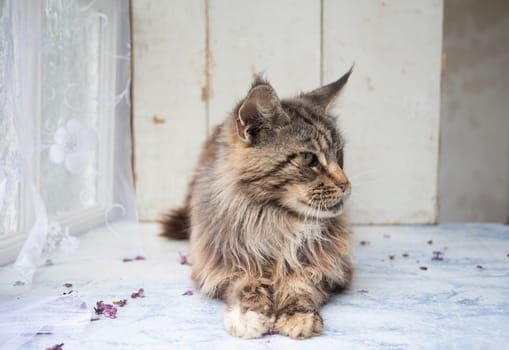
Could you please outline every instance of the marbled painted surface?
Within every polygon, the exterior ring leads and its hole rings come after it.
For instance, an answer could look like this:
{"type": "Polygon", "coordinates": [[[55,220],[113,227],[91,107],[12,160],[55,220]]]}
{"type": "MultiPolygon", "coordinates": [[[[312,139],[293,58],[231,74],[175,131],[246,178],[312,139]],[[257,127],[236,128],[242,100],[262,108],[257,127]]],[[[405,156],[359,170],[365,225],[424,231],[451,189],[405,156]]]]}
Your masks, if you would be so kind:
{"type": "Polygon", "coordinates": [[[142,299],[130,299],[125,308],[119,308],[117,319],[101,319],[90,324],[83,333],[70,335],[38,335],[21,349],[44,349],[52,344],[64,343],[64,349],[199,349],[413,349],[509,349],[509,225],[460,225],[409,227],[355,227],[354,252],[356,272],[351,290],[334,298],[321,310],[325,325],[324,335],[308,340],[296,341],[277,335],[247,341],[233,338],[224,330],[222,317],[224,306],[221,302],[208,300],[196,293],[192,296],[181,296],[184,291],[194,288],[189,276],[191,267],[177,263],[178,251],[186,252],[187,243],[165,241],[156,236],[157,226],[145,223],[143,230],[147,261],[119,262],[105,264],[97,259],[88,258],[102,238],[92,235],[83,237],[79,255],[65,258],[56,257],[54,265],[43,268],[37,276],[36,285],[29,295],[50,295],[66,291],[62,283],[73,283],[73,289],[85,295],[91,310],[96,300],[112,301],[127,297],[142,286],[147,296],[142,299]],[[432,261],[433,251],[441,251],[444,259],[432,261]]]}

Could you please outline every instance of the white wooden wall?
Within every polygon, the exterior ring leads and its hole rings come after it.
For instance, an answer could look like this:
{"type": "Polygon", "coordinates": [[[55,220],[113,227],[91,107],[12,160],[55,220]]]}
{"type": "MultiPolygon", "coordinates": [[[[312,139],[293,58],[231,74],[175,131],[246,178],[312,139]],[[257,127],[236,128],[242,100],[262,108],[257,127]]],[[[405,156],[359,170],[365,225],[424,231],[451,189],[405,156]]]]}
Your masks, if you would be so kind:
{"type": "Polygon", "coordinates": [[[246,93],[254,73],[263,72],[282,97],[314,88],[338,78],[355,62],[354,72],[337,108],[340,118],[340,125],[348,141],[345,168],[353,184],[353,193],[350,203],[350,217],[354,223],[431,223],[436,221],[439,97],[442,9],[442,0],[413,1],[403,0],[316,0],[302,1],[280,0],[243,1],[227,0],[137,0],[133,2],[135,163],[136,185],[139,211],[141,220],[156,220],[162,212],[181,203],[202,143],[213,125],[223,120],[231,108],[246,93]]]}

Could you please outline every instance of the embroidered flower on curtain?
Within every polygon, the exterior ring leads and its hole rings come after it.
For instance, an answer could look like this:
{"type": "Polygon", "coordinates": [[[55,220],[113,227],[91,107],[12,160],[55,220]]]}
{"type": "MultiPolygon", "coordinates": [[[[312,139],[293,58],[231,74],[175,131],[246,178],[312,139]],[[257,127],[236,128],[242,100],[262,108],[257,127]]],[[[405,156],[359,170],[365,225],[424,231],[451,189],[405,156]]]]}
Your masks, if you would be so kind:
{"type": "Polygon", "coordinates": [[[61,127],[57,129],[54,135],[54,139],[55,143],[50,147],[50,160],[56,164],[60,164],[64,163],[67,170],[73,174],[77,174],[83,171],[90,161],[92,152],[96,149],[98,139],[96,131],[90,128],[83,127],[81,123],[75,119],[71,119],[66,122],[65,127],[61,127]]]}
{"type": "Polygon", "coordinates": [[[48,225],[48,230],[47,234],[46,243],[43,249],[46,253],[54,251],[58,249],[64,252],[69,253],[75,252],[79,245],[79,240],[75,237],[70,235],[68,227],[63,228],[61,224],[53,220],[49,220],[48,225]]]}

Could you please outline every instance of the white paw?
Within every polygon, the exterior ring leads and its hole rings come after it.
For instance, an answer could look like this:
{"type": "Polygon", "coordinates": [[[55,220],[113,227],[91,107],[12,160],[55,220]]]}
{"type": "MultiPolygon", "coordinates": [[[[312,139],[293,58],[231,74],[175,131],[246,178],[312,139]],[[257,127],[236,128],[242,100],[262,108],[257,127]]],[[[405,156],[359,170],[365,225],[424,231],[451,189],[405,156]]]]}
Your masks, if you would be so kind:
{"type": "Polygon", "coordinates": [[[238,303],[234,305],[231,305],[226,308],[224,316],[224,324],[229,333],[234,336],[247,339],[260,337],[268,331],[274,324],[275,320],[275,316],[273,315],[269,317],[257,312],[249,310],[243,313],[238,303]]]}

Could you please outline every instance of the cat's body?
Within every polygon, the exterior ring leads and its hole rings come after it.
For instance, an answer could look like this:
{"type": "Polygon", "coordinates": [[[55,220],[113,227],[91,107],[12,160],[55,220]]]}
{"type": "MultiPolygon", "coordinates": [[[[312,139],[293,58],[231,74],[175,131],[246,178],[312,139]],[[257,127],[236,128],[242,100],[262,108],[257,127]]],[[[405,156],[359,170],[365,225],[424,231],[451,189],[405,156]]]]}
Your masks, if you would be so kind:
{"type": "Polygon", "coordinates": [[[317,311],[334,291],[345,287],[350,281],[352,272],[349,253],[350,233],[340,215],[344,201],[350,193],[350,185],[343,171],[343,142],[336,128],[334,119],[327,114],[327,109],[348,79],[350,71],[339,80],[310,93],[286,100],[280,100],[270,85],[261,79],[255,81],[246,98],[238,104],[229,118],[215,129],[204,148],[184,207],[169,214],[163,221],[166,236],[179,239],[190,235],[191,244],[189,258],[192,265],[192,277],[202,292],[208,296],[225,300],[227,307],[225,314],[225,326],[232,335],[247,338],[258,337],[272,329],[295,338],[305,338],[322,333],[323,323],[317,311]]]}

